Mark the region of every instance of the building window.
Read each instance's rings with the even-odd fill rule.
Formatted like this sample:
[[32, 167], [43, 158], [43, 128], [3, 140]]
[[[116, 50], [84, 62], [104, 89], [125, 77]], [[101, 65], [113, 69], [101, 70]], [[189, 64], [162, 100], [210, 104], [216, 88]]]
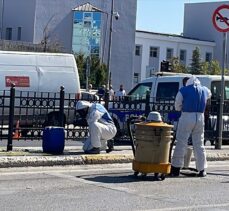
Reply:
[[158, 48], [156, 47], [150, 47], [150, 57], [158, 58]]
[[136, 44], [135, 50], [135, 54], [136, 56], [140, 56], [141, 54], [141, 46], [137, 45]]
[[86, 55], [84, 56], [94, 56], [99, 57], [101, 49], [101, 45], [100, 47], [101, 41], [101, 12], [92, 12], [74, 11], [73, 20], [73, 25], [72, 46], [72, 51], [75, 53], [82, 53]]
[[186, 54], [187, 54], [186, 50], [180, 50], [180, 58], [179, 56], [181, 63], [185, 64], [186, 62]]
[[20, 41], [21, 39], [21, 37], [22, 27], [18, 27], [17, 34], [17, 40]]
[[139, 73], [134, 73], [134, 83], [138, 83], [139, 81]]
[[12, 28], [6, 28], [6, 35], [5, 39], [8, 40], [12, 40]]
[[169, 48], [167, 48], [166, 53], [166, 59], [167, 61], [172, 59], [173, 55], [173, 49]]
[[205, 60], [206, 62], [210, 62], [212, 59], [212, 53], [207, 52], [205, 56]]

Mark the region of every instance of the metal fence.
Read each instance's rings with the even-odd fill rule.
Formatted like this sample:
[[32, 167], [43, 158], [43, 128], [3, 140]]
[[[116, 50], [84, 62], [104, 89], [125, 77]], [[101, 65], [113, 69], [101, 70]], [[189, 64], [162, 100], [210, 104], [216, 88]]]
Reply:
[[[31, 92], [17, 91], [13, 85], [10, 90], [4, 91], [0, 91], [0, 140], [8, 139], [7, 149], [12, 150], [12, 140], [41, 140], [44, 127], [49, 126], [60, 126], [65, 128], [65, 136], [66, 140], [78, 140], [88, 136], [88, 127], [77, 125], [77, 114], [75, 110], [75, 105], [77, 101], [74, 94], [65, 93], [63, 86], [58, 93]], [[174, 100], [158, 99], [150, 99], [149, 94], [143, 99], [133, 99], [127, 96], [127, 97], [110, 100], [108, 95], [105, 95], [105, 99], [99, 98], [82, 99], [92, 102], [97, 102], [101, 103], [106, 107], [113, 118], [118, 130], [117, 134], [115, 138], [117, 141], [129, 140], [127, 125], [127, 120], [133, 116], [147, 116], [150, 111], [158, 111], [162, 115], [163, 121], [175, 125], [179, 117], [179, 112], [176, 112], [174, 106]], [[206, 139], [213, 140], [217, 139], [218, 135], [218, 129], [219, 101], [212, 100], [207, 107], [205, 114], [205, 133]], [[223, 128], [223, 139], [229, 139], [229, 102], [225, 101], [224, 105]]]

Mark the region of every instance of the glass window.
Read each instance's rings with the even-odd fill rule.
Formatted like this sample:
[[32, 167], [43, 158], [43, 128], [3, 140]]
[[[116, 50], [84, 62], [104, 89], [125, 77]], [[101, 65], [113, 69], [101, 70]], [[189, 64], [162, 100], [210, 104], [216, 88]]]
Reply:
[[134, 73], [134, 83], [138, 83], [139, 81], [139, 73]]
[[150, 91], [152, 87], [152, 82], [147, 82], [149, 83], [142, 83], [137, 85], [130, 91], [128, 95], [132, 97], [132, 99], [138, 99], [136, 98], [146, 99], [147, 90], [148, 91]]
[[6, 40], [12, 40], [12, 28], [6, 28]]
[[135, 54], [136, 56], [140, 56], [141, 54], [141, 46], [137, 45], [136, 44], [135, 50]]
[[185, 64], [186, 60], [186, 53], [187, 55], [186, 50], [180, 50], [180, 61]]
[[[212, 99], [215, 100], [220, 98], [221, 90], [221, 81], [213, 81], [211, 85]], [[225, 85], [224, 96], [225, 100], [229, 100], [229, 81], [225, 81]]]
[[72, 45], [72, 51], [76, 53], [82, 53], [88, 56], [92, 55], [92, 54], [99, 57], [100, 53], [101, 35], [101, 13], [99, 12], [91, 12], [75, 11], [73, 17], [73, 24]]
[[175, 100], [176, 95], [179, 89], [179, 82], [160, 82], [162, 83], [158, 83], [157, 91], [156, 96], [157, 99], [155, 100]]
[[91, 28], [91, 21], [84, 21], [84, 27]]
[[158, 56], [158, 48], [156, 47], [150, 47], [150, 57], [152, 57], [157, 58]]
[[173, 49], [169, 48], [167, 48], [166, 53], [166, 60], [171, 60], [173, 56]]
[[99, 12], [94, 12], [93, 15], [93, 20], [101, 21], [101, 13]]
[[21, 36], [22, 28], [20, 27], [18, 27], [17, 38], [17, 40], [21, 40]]
[[207, 52], [205, 57], [205, 61], [208, 62], [210, 62], [212, 59], [212, 53]]
[[84, 14], [84, 20], [92, 20], [92, 13], [90, 12], [86, 12], [82, 13]]

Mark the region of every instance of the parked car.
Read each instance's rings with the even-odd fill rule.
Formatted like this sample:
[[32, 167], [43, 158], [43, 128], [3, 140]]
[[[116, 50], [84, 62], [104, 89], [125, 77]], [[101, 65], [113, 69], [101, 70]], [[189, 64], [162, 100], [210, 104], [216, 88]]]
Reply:
[[81, 100], [92, 101], [99, 101], [99, 96], [93, 93], [85, 91], [81, 91]]

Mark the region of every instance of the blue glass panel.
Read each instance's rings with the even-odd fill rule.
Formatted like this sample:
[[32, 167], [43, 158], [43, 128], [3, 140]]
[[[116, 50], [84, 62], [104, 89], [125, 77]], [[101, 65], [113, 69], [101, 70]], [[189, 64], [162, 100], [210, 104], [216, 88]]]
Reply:
[[100, 29], [101, 25], [101, 21], [93, 21], [93, 27], [96, 28]]
[[101, 21], [101, 12], [94, 12], [93, 15], [93, 20], [97, 20]]
[[86, 55], [88, 55], [92, 54], [98, 56], [99, 56], [100, 47], [101, 31], [101, 13], [99, 12], [74, 12], [73, 23], [72, 45], [72, 47], [73, 52], [79, 53], [80, 52]]
[[74, 12], [74, 19], [81, 20], [83, 19], [83, 12], [76, 11], [78, 12]]

